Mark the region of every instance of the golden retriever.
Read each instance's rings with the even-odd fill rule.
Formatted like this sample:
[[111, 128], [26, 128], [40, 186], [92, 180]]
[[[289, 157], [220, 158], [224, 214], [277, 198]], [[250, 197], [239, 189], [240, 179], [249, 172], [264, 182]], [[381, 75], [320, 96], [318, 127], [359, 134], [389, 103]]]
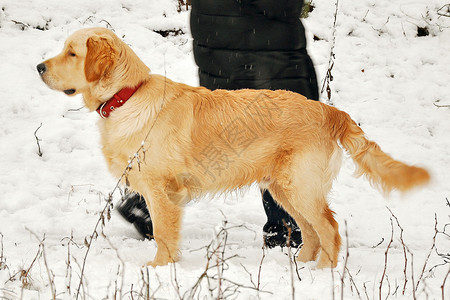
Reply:
[[234, 91], [220, 90], [211, 91], [202, 87], [193, 87], [172, 81], [162, 76], [151, 74], [149, 69], [125, 43], [109, 30], [102, 28], [90, 28], [77, 31], [68, 38], [60, 54], [39, 64], [37, 68], [44, 82], [51, 88], [71, 95], [82, 94], [86, 107], [93, 112], [123, 89], [137, 87], [130, 99], [98, 122], [104, 155], [110, 171], [119, 178], [125, 173], [130, 187], [145, 197], [154, 224], [154, 236], [158, 248], [154, 260], [147, 265], [165, 265], [178, 259], [181, 220], [184, 202], [202, 194], [233, 190], [256, 182], [264, 189], [268, 189], [276, 200], [295, 220], [301, 229], [304, 243], [297, 258], [301, 262], [314, 261], [320, 252], [317, 268], [336, 267], [341, 240], [333, 212], [327, 204], [327, 195], [340, 168], [342, 152], [339, 143], [352, 157], [358, 168], [358, 175], [364, 175], [376, 186], [385, 192], [395, 189], [403, 191], [428, 182], [430, 177], [426, 170], [399, 162], [382, 152], [377, 144], [366, 139], [364, 133], [347, 113], [317, 101], [312, 101], [299, 94], [287, 91], [253, 90], [247, 89]]

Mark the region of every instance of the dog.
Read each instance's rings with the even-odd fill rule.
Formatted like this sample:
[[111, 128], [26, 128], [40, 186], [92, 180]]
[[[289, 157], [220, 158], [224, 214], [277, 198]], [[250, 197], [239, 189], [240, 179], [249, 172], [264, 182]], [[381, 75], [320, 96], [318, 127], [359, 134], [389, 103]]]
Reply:
[[428, 182], [431, 176], [425, 169], [407, 165], [392, 158], [381, 150], [375, 142], [368, 140], [362, 130], [347, 113], [317, 101], [310, 100], [299, 94], [282, 90], [210, 90], [174, 82], [162, 76], [151, 74], [149, 69], [130, 48], [111, 31], [103, 28], [90, 28], [77, 31], [68, 38], [61, 53], [39, 64], [37, 69], [43, 81], [51, 88], [71, 96], [81, 94], [87, 109], [100, 112], [99, 128], [103, 153], [110, 172], [145, 197], [153, 222], [157, 252], [150, 266], [164, 265], [179, 260], [179, 243], [183, 204], [206, 193], [229, 191], [256, 183], [263, 189], [268, 189], [275, 199], [295, 220], [301, 230], [304, 243], [296, 259], [302, 262], [315, 261], [318, 256], [317, 268], [336, 267], [341, 241], [334, 215], [327, 202], [327, 195], [341, 166], [342, 146], [357, 164], [357, 175], [364, 175], [374, 186], [387, 193], [395, 189], [403, 192]]

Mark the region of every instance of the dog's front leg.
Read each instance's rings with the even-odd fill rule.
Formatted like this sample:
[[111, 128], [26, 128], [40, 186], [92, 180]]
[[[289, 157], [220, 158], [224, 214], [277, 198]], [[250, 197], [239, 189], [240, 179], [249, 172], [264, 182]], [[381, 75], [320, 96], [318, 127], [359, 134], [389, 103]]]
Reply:
[[154, 267], [160, 265], [167, 265], [168, 263], [177, 261], [179, 253], [178, 245], [180, 238], [180, 232], [182, 217], [182, 207], [178, 206], [172, 201], [164, 190], [162, 186], [154, 186], [148, 190], [145, 197], [151, 216], [153, 224], [154, 236], [157, 246], [157, 252], [153, 261], [146, 264]]

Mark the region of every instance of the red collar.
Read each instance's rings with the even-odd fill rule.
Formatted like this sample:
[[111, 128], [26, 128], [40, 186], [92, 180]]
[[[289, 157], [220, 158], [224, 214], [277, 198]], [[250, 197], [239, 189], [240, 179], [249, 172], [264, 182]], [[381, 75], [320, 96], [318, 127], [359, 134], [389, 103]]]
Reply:
[[101, 104], [97, 110], [96, 110], [103, 119], [108, 118], [111, 112], [117, 108], [118, 108], [125, 104], [126, 101], [130, 99], [133, 94], [137, 91], [142, 84], [142, 82], [136, 86], [131, 88], [127, 87], [124, 88], [115, 94], [112, 98], [105, 102]]

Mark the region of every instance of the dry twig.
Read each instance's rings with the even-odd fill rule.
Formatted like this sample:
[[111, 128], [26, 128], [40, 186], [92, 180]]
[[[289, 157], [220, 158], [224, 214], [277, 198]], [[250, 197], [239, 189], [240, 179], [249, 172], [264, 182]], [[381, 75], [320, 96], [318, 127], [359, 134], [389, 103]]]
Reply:
[[286, 242], [287, 250], [288, 250], [289, 264], [290, 271], [291, 287], [292, 300], [296, 299], [295, 298], [295, 291], [294, 278], [293, 273], [294, 275], [293, 268], [294, 270], [293, 263], [293, 259], [295, 262], [295, 257], [293, 258], [291, 246], [291, 240], [292, 230], [291, 226], [288, 225], [284, 219], [283, 220], [283, 225], [286, 227], [288, 234]]
[[105, 215], [107, 212], [108, 220], [110, 219], [110, 214], [109, 214], [112, 204], [112, 194], [118, 186], [118, 183], [115, 188], [112, 193], [111, 192], [106, 200], [106, 203], [103, 209], [100, 213], [100, 215], [95, 225], [92, 233], [89, 237], [89, 241], [85, 237], [84, 243], [87, 248], [84, 257], [81, 268], [80, 279], [76, 294], [76, 298], [77, 300], [80, 295], [81, 287], [83, 284], [83, 279], [87, 260], [92, 244], [93, 240], [97, 238], [98, 236], [97, 230], [98, 230], [100, 224], [105, 225], [104, 221]]
[[42, 123], [40, 123], [40, 126], [35, 130], [34, 134], [37, 144], [38, 149], [38, 153], [37, 153], [41, 158], [43, 154], [41, 150], [40, 143], [38, 142], [42, 141], [38, 138], [37, 133], [37, 131], [42, 127]]
[[[348, 269], [347, 270], [347, 265], [349, 254], [348, 234], [347, 220], [345, 220], [345, 227], [346, 245], [346, 252], [345, 256], [343, 269], [341, 277], [341, 300], [345, 299], [344, 298], [344, 284], [345, 274]], [[359, 292], [358, 293], [359, 295]]]
[[413, 295], [413, 299], [417, 299], [416, 296], [416, 290], [414, 280], [414, 272], [413, 257], [413, 253], [408, 249], [410, 248], [406, 247], [408, 253], [410, 253], [411, 257], [411, 271], [412, 269], [411, 276], [412, 289]]
[[436, 247], [436, 239], [437, 235], [439, 232], [437, 228], [438, 221], [437, 220], [437, 216], [435, 213], [435, 233], [432, 240], [432, 245], [428, 254], [426, 258], [420, 275], [418, 280], [416, 284], [416, 292], [419, 285], [422, 280], [427, 265], [432, 252]]
[[385, 276], [386, 278], [386, 274], [388, 259], [388, 253], [393, 242], [393, 237], [394, 231], [393, 222], [392, 218], [390, 218], [391, 226], [391, 237], [387, 247], [385, 251], [385, 254], [384, 267], [382, 275], [379, 286], [379, 300], [381, 300], [382, 294], [382, 288], [384, 280]]
[[437, 108], [450, 107], [450, 105], [441, 105], [436, 103], [440, 102], [440, 100], [436, 100], [438, 101], [433, 102], [434, 106], [439, 107]]
[[6, 259], [4, 255], [3, 237], [3, 236], [2, 232], [1, 234], [0, 232], [0, 238], [1, 236], [0, 243], [0, 270], [7, 268], [6, 261]]
[[[239, 256], [237, 255], [226, 256], [225, 252], [228, 247], [228, 230], [235, 228], [245, 228], [245, 225], [227, 226], [227, 221], [225, 220], [222, 226], [213, 239], [207, 246], [200, 248], [201, 249], [206, 248], [206, 264], [204, 269], [193, 286], [184, 293], [182, 299], [192, 299], [201, 297], [200, 293], [203, 280], [207, 282], [209, 294], [208, 298], [215, 299], [226, 299], [232, 297], [242, 289], [248, 289], [255, 290], [259, 292], [270, 293], [266, 291], [261, 290], [259, 281], [260, 273], [258, 276], [258, 282], [257, 286], [251, 279], [253, 286], [247, 286], [236, 282], [225, 277], [224, 272], [229, 268], [228, 261]], [[209, 274], [214, 270], [216, 270], [213, 274]], [[262, 265], [263, 258], [261, 262]]]
[[25, 227], [27, 231], [28, 231], [40, 242], [39, 246], [41, 249], [41, 253], [43, 257], [44, 261], [44, 265], [45, 265], [48, 277], [49, 283], [51, 288], [52, 298], [54, 300], [56, 299], [56, 289], [54, 281], [54, 275], [49, 268], [48, 263], [46, 257], [45, 247], [44, 243], [45, 239], [45, 233], [44, 235], [42, 239], [43, 240], [39, 240], [39, 237], [32, 231], [26, 227]]
[[335, 56], [334, 50], [336, 37], [336, 25], [338, 10], [339, 0], [336, 0], [335, 6], [336, 6], [335, 10], [333, 26], [332, 42], [330, 52], [330, 57], [329, 59], [327, 72], [325, 77], [323, 83], [321, 90], [322, 94], [326, 88], [327, 94], [327, 104], [332, 105], [333, 105], [333, 103], [331, 99], [331, 89], [330, 84], [333, 79], [334, 79], [331, 72], [334, 66], [334, 62]]
[[392, 216], [396, 221], [398, 228], [399, 226], [400, 232], [400, 240], [402, 245], [404, 256], [404, 267], [403, 271], [404, 275], [404, 283], [402, 293], [403, 296], [405, 293], [408, 279], [407, 276], [407, 257], [406, 246], [403, 239], [403, 231], [404, 231], [401, 225], [400, 224], [398, 219], [391, 210], [387, 207]]

